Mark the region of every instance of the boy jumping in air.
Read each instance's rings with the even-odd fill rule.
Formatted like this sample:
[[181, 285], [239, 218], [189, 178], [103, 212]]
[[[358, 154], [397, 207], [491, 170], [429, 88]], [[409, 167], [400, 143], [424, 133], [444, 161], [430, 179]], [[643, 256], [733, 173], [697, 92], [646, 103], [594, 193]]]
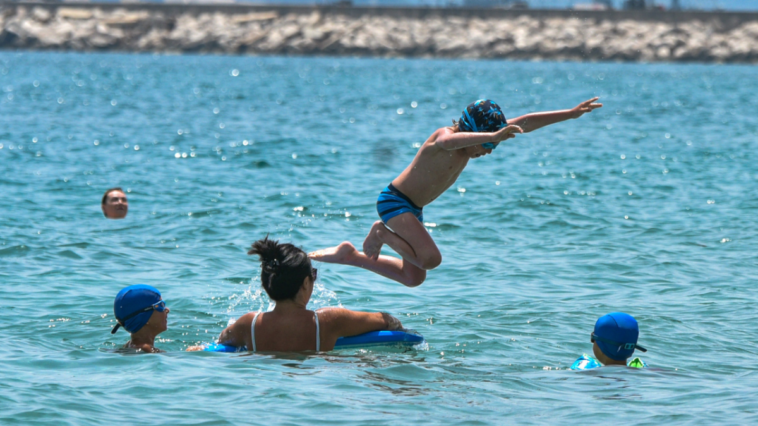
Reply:
[[[426, 279], [426, 271], [436, 268], [442, 261], [440, 251], [423, 225], [423, 207], [429, 204], [454, 184], [470, 159], [488, 155], [503, 141], [515, 137], [515, 133], [526, 133], [554, 123], [577, 118], [602, 106], [594, 97], [571, 109], [557, 111], [530, 113], [514, 119], [508, 125], [500, 107], [492, 100], [479, 100], [467, 106], [458, 122], [451, 127], [437, 129], [421, 147], [411, 164], [380, 193], [377, 203], [377, 209], [381, 220], [374, 223], [363, 244], [363, 253], [359, 252], [350, 242], [343, 242], [338, 246], [310, 253], [309, 257], [317, 261], [350, 265], [363, 268], [411, 287], [419, 286]], [[384, 243], [401, 255], [402, 259], [379, 254]]]

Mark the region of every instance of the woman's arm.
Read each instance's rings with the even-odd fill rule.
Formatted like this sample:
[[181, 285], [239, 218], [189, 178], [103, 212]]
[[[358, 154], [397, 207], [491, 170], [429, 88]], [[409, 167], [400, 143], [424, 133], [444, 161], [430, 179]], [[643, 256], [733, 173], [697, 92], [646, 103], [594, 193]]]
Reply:
[[339, 337], [353, 336], [373, 331], [384, 330], [402, 330], [402, 323], [396, 318], [388, 313], [380, 312], [375, 313], [354, 311], [342, 308], [332, 308], [318, 311], [319, 317], [324, 319], [329, 326], [327, 331], [322, 329], [322, 337], [324, 330], [328, 333], [330, 340], [336, 341]]
[[445, 150], [453, 150], [462, 149], [471, 146], [480, 145], [489, 142], [498, 142], [515, 137], [515, 133], [522, 133], [522, 131], [517, 125], [509, 125], [495, 132], [455, 132], [447, 128], [438, 130], [441, 134], [435, 139], [435, 144]]
[[600, 98], [596, 97], [589, 100], [582, 102], [578, 106], [571, 109], [555, 111], [540, 112], [528, 114], [509, 120], [510, 123], [519, 126], [525, 132], [530, 132], [539, 128], [552, 124], [570, 119], [578, 118], [584, 114], [592, 111], [603, 106], [601, 103], [593, 103]]
[[251, 312], [242, 316], [233, 324], [224, 329], [221, 333], [218, 339], [218, 343], [220, 344], [237, 347], [247, 346], [251, 339], [250, 329], [255, 312]]

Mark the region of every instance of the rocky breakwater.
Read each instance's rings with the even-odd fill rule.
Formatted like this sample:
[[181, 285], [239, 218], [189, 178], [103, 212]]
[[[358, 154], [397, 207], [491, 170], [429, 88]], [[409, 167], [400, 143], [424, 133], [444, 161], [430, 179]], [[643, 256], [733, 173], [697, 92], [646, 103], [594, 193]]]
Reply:
[[0, 49], [103, 50], [165, 52], [202, 52], [266, 54], [389, 56], [465, 58], [504, 58], [641, 61], [758, 62], [758, 19], [747, 19], [730, 26], [716, 19], [686, 19], [670, 22], [651, 20], [627, 19], [622, 13], [578, 16], [566, 12], [565, 16], [497, 13], [492, 16], [457, 16], [451, 12], [396, 15], [312, 8], [257, 10], [224, 9], [162, 9], [148, 6], [104, 9], [96, 5], [75, 7], [40, 5], [7, 5], [0, 7]]

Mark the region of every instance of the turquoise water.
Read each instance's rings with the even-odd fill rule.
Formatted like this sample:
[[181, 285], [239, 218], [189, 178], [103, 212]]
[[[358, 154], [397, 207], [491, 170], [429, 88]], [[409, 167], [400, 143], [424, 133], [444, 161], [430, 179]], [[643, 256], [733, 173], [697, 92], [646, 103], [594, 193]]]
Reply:
[[[602, 423], [619, 418], [630, 424], [746, 424], [758, 422], [756, 273], [758, 150], [758, 67], [726, 66], [249, 57], [23, 53], [0, 53], [0, 328], [0, 423], [95, 425], [127, 421], [160, 424], [486, 424]], [[248, 245], [265, 234], [314, 250], [349, 240], [359, 245], [376, 216], [375, 197], [408, 163], [433, 129], [449, 124], [466, 104], [480, 97], [496, 98], [509, 118], [531, 111], [566, 108], [597, 95], [606, 106], [585, 117], [520, 136], [488, 157], [473, 160], [454, 186], [425, 210], [425, 219], [444, 259], [420, 288], [409, 289], [360, 269], [321, 264], [313, 307], [342, 305], [353, 309], [389, 311], [426, 337], [429, 348], [410, 351], [359, 351], [312, 356], [185, 353], [186, 346], [214, 339], [231, 318], [271, 305], [259, 288], [257, 261], [245, 254]], [[168, 354], [134, 356], [113, 352], [128, 339], [123, 331], [111, 336], [113, 298], [119, 289], [134, 282], [158, 286], [170, 308], [169, 329], [156, 344]], [[579, 354], [592, 351], [589, 336], [596, 318], [611, 311], [626, 311], [639, 319], [648, 371], [567, 371]], [[98, 205], [104, 189], [118, 185], [126, 189], [131, 208], [125, 221], [105, 221]]]

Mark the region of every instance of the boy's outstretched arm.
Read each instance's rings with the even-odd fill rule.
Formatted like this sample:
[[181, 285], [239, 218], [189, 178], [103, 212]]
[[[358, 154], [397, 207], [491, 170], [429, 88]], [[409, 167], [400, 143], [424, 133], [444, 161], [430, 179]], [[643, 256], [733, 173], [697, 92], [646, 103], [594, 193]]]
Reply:
[[554, 111], [530, 113], [508, 121], [512, 124], [519, 126], [526, 133], [548, 125], [567, 120], [578, 118], [584, 114], [592, 111], [603, 106], [603, 104], [594, 102], [600, 98], [596, 97], [583, 102], [571, 109]]
[[515, 133], [523, 133], [521, 128], [515, 125], [509, 125], [495, 132], [454, 132], [445, 128], [438, 131], [443, 133], [435, 139], [435, 144], [445, 150], [455, 150], [465, 148], [469, 146], [480, 145], [489, 142], [500, 142], [515, 137]]

